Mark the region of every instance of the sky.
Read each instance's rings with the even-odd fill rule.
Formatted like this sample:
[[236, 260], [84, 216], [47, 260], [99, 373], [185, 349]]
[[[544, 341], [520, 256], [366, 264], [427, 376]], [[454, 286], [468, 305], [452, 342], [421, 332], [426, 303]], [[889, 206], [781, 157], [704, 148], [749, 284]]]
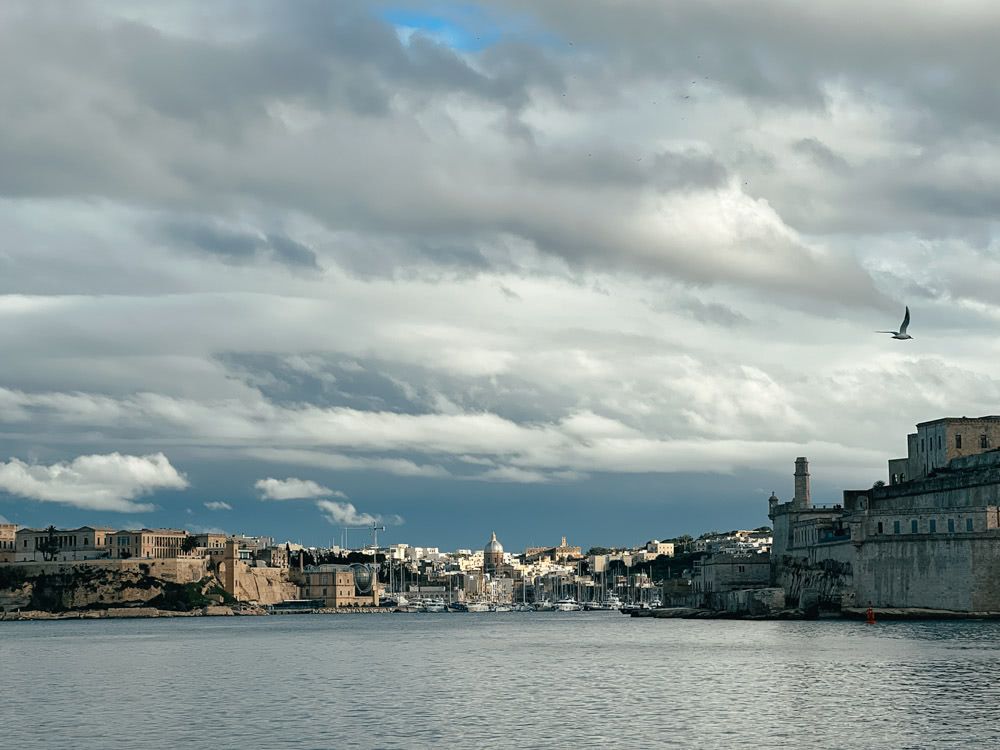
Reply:
[[[494, 529], [509, 550], [538, 544], [623, 545], [682, 534], [764, 525], [769, 492], [790, 498], [794, 457], [809, 456], [816, 503], [837, 503], [842, 490], [886, 479], [886, 459], [905, 454], [905, 435], [921, 420], [1000, 413], [1000, 248], [996, 221], [1000, 204], [1000, 98], [995, 83], [1000, 5], [969, 0], [950, 3], [618, 0], [423, 2], [12, 2], [0, 10], [0, 255], [0, 516], [23, 525], [163, 526], [262, 534], [314, 545], [341, 541], [343, 526], [385, 525], [380, 541], [447, 548], [481, 547]], [[912, 312], [909, 342], [874, 333], [899, 326], [905, 304]]]

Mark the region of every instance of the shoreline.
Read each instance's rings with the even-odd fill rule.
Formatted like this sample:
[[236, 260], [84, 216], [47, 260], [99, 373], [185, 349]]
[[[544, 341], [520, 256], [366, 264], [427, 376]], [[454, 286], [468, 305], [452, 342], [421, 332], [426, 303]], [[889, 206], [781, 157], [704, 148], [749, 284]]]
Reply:
[[393, 610], [387, 608], [313, 609], [274, 611], [253, 608], [237, 609], [221, 604], [190, 611], [163, 610], [149, 607], [124, 607], [56, 612], [51, 612], [40, 610], [24, 610], [12, 612], [0, 612], [0, 622], [117, 619], [140, 619], [202, 617], [263, 617], [275, 615], [314, 614], [332, 615], [393, 613]]
[[[867, 608], [847, 607], [835, 612], [822, 612], [817, 615], [808, 615], [800, 610], [786, 610], [765, 614], [751, 614], [686, 607], [673, 607], [650, 610], [642, 610], [631, 613], [631, 617], [663, 619], [699, 619], [722, 620], [763, 621], [839, 620], [848, 621], [865, 621], [867, 616]], [[959, 611], [924, 608], [890, 608], [872, 608], [876, 623], [880, 621], [989, 620], [1000, 620], [1000, 612], [984, 611], [963, 612]]]
[[[117, 607], [59, 612], [51, 612], [40, 610], [25, 610], [10, 612], [0, 612], [0, 622], [117, 619], [142, 619], [198, 617], [256, 617], [302, 615], [408, 614], [388, 607], [330, 608], [275, 610], [256, 608], [235, 608], [223, 605], [214, 605], [187, 612], [143, 607]], [[798, 610], [787, 610], [766, 614], [742, 614], [731, 612], [688, 607], [670, 607], [629, 613], [630, 618], [765, 621], [792, 621], [815, 620], [865, 621], [867, 608], [844, 608], [836, 612], [823, 612], [816, 616], [809, 616]], [[984, 611], [964, 612], [923, 608], [873, 608], [876, 621], [1000, 620], [1000, 612]]]

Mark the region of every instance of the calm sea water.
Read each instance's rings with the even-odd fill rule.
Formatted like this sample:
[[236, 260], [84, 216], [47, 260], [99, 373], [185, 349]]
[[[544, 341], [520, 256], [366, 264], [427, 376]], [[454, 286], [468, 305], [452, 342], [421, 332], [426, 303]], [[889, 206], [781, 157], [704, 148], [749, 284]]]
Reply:
[[980, 622], [948, 623], [747, 622], [632, 619], [618, 613], [582, 613], [307, 616], [0, 623], [0, 734], [3, 747], [29, 750], [62, 747], [114, 749], [159, 748], [233, 748], [620, 747], [736, 748], [740, 747], [873, 748], [1000, 747], [1000, 624]]

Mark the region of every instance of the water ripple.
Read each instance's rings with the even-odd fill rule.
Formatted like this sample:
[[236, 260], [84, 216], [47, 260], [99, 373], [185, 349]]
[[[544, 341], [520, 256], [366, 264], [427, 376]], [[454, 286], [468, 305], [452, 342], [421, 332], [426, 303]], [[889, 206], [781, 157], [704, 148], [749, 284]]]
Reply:
[[1000, 625], [986, 622], [932, 623], [761, 622], [632, 620], [612, 613], [536, 614], [247, 618], [6, 623], [0, 624], [0, 658], [7, 679], [1, 715], [6, 747], [33, 750], [64, 745], [90, 750], [182, 747], [191, 750], [252, 746], [296, 749], [471, 747], [615, 748], [658, 745], [678, 748], [762, 745], [821, 748], [1000, 746], [1000, 688], [993, 677], [1000, 641]]

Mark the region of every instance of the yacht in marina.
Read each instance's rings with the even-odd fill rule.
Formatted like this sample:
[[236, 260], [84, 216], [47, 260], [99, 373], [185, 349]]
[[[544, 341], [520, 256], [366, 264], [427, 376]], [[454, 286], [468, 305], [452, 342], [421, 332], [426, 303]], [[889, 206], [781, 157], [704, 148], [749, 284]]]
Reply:
[[610, 594], [605, 600], [602, 608], [613, 611], [618, 610], [624, 605], [618, 596], [614, 594]]
[[580, 611], [584, 608], [574, 599], [570, 597], [568, 598], [560, 599], [555, 603], [554, 607], [556, 611], [561, 611], [565, 612], [572, 611]]
[[420, 611], [427, 613], [440, 613], [448, 611], [447, 606], [443, 600], [439, 599], [425, 599], [420, 610]]
[[466, 604], [467, 608], [467, 611], [471, 613], [481, 613], [490, 611], [489, 605], [483, 602], [470, 602]]

